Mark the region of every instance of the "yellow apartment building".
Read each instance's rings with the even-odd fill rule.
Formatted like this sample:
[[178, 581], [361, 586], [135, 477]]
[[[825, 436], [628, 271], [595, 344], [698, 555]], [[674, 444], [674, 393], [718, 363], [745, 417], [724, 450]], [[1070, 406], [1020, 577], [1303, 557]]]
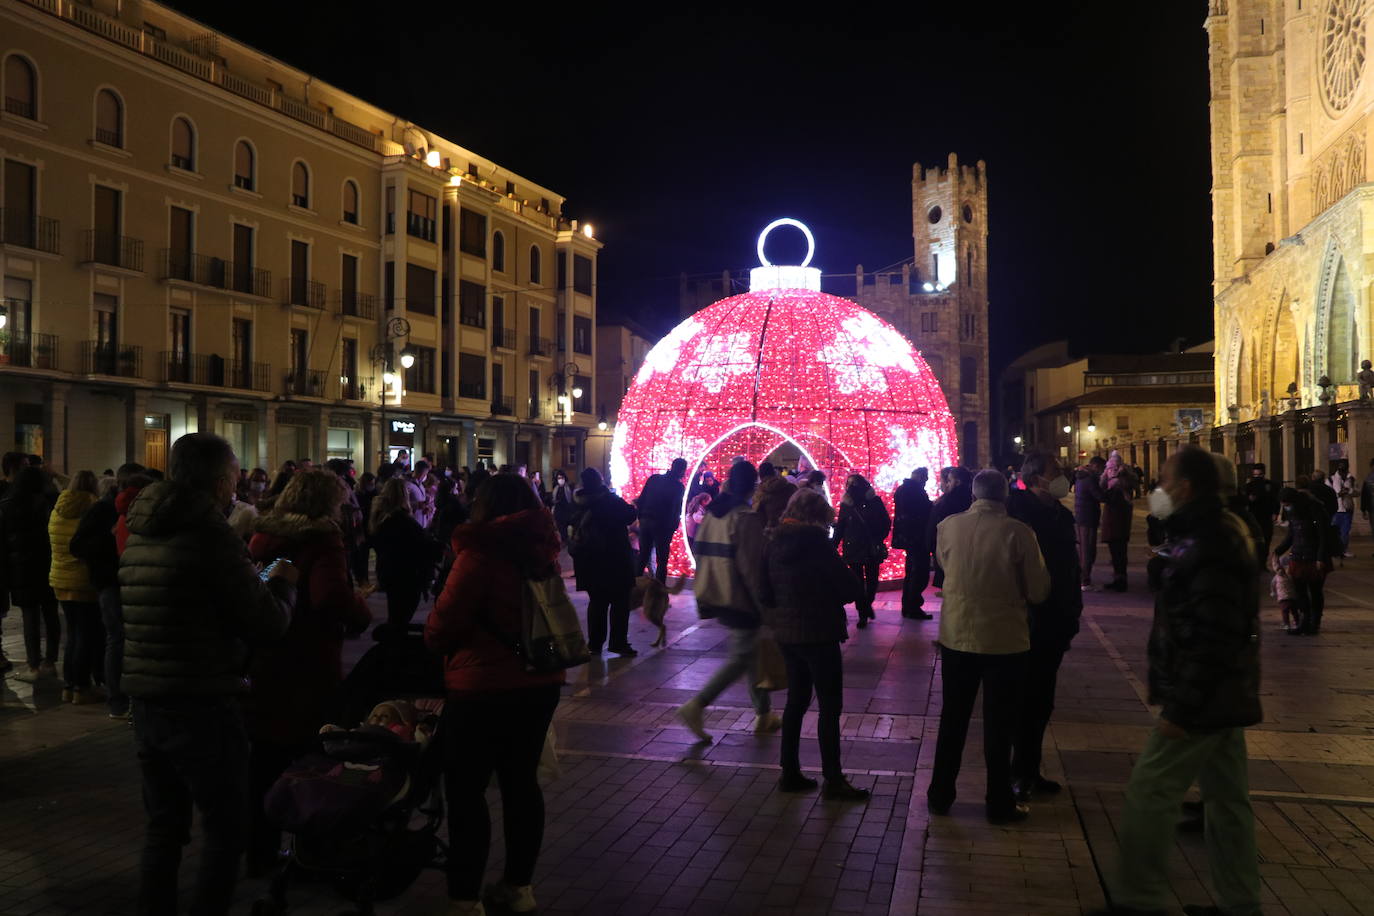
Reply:
[[563, 197], [493, 162], [159, 4], [140, 0], [0, 0], [0, 448], [43, 454], [59, 471], [101, 470], [131, 459], [164, 468], [170, 442], [188, 431], [211, 430], [232, 441], [244, 466], [274, 468], [286, 459], [352, 457], [362, 469], [404, 449], [456, 465], [525, 463], [534, 468], [580, 467], [595, 416], [597, 242], [590, 226], [563, 217]]

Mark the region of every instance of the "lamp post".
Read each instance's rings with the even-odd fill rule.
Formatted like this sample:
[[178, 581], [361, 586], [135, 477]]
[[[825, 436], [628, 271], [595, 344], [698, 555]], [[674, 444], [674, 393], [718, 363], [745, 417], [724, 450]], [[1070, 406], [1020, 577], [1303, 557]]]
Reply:
[[407, 338], [407, 345], [399, 351], [399, 362], [403, 369], [410, 369], [415, 361], [415, 354], [408, 344], [411, 327], [407, 319], [400, 317], [394, 317], [388, 320], [384, 330], [384, 338], [372, 347], [369, 355], [372, 365], [382, 365], [382, 382], [379, 388], [379, 396], [381, 419], [382, 453], [389, 461], [390, 457], [388, 432], [386, 426], [386, 402], [388, 388], [394, 383], [399, 385], [400, 381], [395, 371], [394, 365], [397, 355], [394, 351], [393, 342], [402, 338]]
[[[561, 370], [552, 374], [549, 379], [549, 386], [556, 391], [559, 419], [555, 434], [557, 438], [562, 438], [564, 428], [571, 424], [574, 401], [581, 398], [584, 392], [581, 387], [575, 384], [576, 377], [581, 374], [580, 366], [574, 362], [564, 364]], [[559, 465], [563, 463], [560, 456]]]

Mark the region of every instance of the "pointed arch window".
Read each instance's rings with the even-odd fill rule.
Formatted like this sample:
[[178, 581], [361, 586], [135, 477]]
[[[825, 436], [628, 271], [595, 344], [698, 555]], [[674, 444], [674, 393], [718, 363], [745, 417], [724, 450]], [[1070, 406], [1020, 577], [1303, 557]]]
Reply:
[[1339, 385], [1354, 384], [1358, 368], [1355, 289], [1342, 259], [1337, 266], [1330, 294], [1331, 298], [1327, 332], [1326, 370], [1333, 383]]
[[112, 89], [101, 89], [96, 96], [95, 129], [94, 137], [96, 141], [110, 147], [123, 148], [123, 131], [124, 113], [122, 100]]

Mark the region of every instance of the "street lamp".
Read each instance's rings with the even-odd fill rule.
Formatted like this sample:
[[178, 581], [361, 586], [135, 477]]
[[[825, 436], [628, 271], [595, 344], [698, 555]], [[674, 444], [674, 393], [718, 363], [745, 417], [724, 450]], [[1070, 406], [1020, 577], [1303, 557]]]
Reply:
[[559, 407], [559, 420], [555, 435], [562, 440], [564, 427], [571, 424], [571, 420], [574, 409], [574, 402], [582, 397], [584, 392], [581, 386], [573, 384], [581, 372], [580, 366], [573, 361], [564, 365], [560, 371], [550, 375], [549, 386], [557, 391], [557, 403]]
[[373, 346], [370, 352], [370, 360], [374, 366], [378, 364], [382, 366], [382, 382], [379, 393], [381, 419], [382, 453], [388, 460], [390, 457], [388, 432], [386, 426], [386, 404], [387, 392], [390, 387], [395, 386], [400, 389], [401, 377], [395, 370], [394, 363], [395, 355], [393, 345], [396, 340], [407, 338], [407, 344], [399, 352], [399, 361], [403, 369], [410, 369], [415, 363], [415, 353], [408, 343], [411, 327], [407, 319], [400, 317], [393, 317], [386, 323], [383, 339]]
[[1089, 423], [1087, 429], [1089, 433], [1095, 433], [1096, 429], [1095, 424], [1093, 420], [1092, 412], [1090, 410], [1090, 416]]

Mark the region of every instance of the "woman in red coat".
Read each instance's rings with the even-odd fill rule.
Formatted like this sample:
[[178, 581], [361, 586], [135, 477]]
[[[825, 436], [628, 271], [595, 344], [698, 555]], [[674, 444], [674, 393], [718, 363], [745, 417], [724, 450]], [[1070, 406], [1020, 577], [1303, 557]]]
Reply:
[[[535, 772], [565, 678], [563, 672], [529, 674], [516, 651], [521, 622], [523, 578], [557, 575], [558, 540], [552, 516], [539, 502], [524, 478], [501, 473], [480, 484], [473, 497], [470, 524], [457, 527], [452, 542], [455, 558], [443, 590], [427, 620], [424, 637], [430, 648], [444, 655], [447, 695], [441, 722], [449, 822], [448, 887], [451, 914], [482, 913], [482, 899], [515, 912], [533, 912], [535, 907], [531, 883], [544, 831], [544, 801]], [[485, 790], [495, 771], [502, 793], [506, 855], [503, 881], [481, 889], [491, 838]]]
[[280, 834], [263, 816], [263, 797], [291, 760], [312, 748], [321, 725], [336, 718], [334, 714], [342, 677], [341, 649], [344, 635], [361, 633], [371, 621], [370, 611], [351, 585], [345, 548], [336, 518], [345, 495], [341, 481], [329, 470], [311, 469], [295, 473], [270, 510], [259, 518], [249, 548], [254, 561], [266, 564], [285, 556], [298, 570], [297, 602], [291, 623], [282, 640], [257, 652], [250, 669], [251, 683], [245, 715], [252, 743], [250, 770], [252, 780], [253, 828], [249, 850], [249, 868], [268, 866], [279, 850]]

